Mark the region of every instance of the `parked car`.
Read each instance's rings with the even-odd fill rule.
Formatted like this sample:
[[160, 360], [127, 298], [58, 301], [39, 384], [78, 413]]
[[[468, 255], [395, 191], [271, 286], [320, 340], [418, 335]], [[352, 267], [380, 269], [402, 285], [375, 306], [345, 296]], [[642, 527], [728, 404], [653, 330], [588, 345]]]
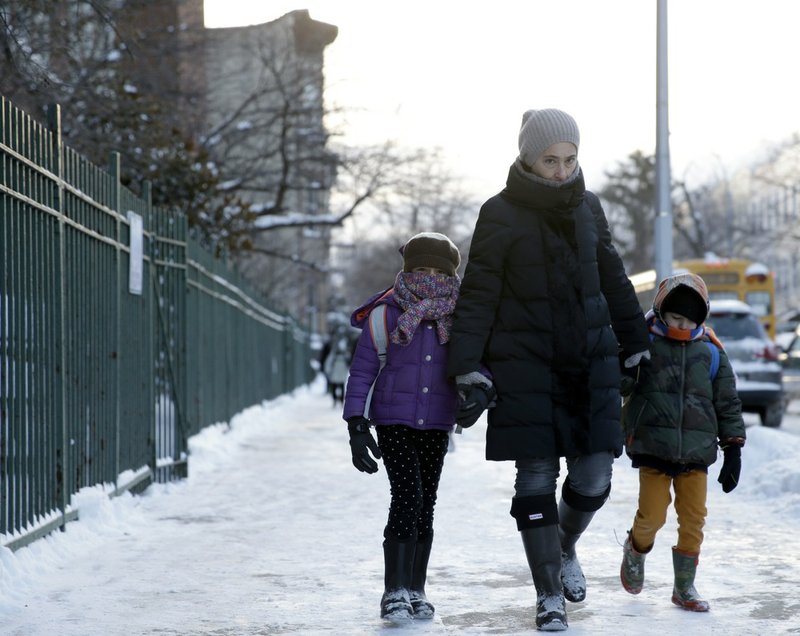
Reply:
[[787, 400], [800, 399], [800, 326], [797, 326], [792, 334], [792, 338], [780, 354], [779, 357], [783, 370], [783, 375], [784, 391], [787, 397]]
[[775, 341], [781, 349], [786, 350], [793, 339], [796, 331], [800, 325], [800, 310], [794, 308], [783, 312], [776, 317], [776, 334]]
[[783, 370], [779, 360], [778, 346], [770, 339], [761, 323], [749, 305], [737, 300], [711, 300], [707, 323], [714, 331], [723, 344], [737, 378], [737, 389], [744, 411], [758, 413], [763, 426], [780, 427], [785, 407], [785, 398], [783, 384]]

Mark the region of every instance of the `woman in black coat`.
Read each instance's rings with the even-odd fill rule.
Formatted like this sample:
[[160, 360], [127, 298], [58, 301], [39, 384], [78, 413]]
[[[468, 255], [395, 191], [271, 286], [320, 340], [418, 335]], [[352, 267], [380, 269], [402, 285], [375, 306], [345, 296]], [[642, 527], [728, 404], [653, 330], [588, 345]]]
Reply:
[[[578, 162], [579, 130], [573, 118], [560, 110], [526, 111], [519, 136], [520, 154], [509, 171], [506, 188], [483, 205], [475, 228], [452, 331], [448, 373], [456, 378], [461, 398], [461, 424], [471, 425], [493, 397], [497, 404], [489, 411], [486, 454], [488, 460], [515, 460], [517, 473], [511, 512], [521, 533], [537, 593], [537, 627], [548, 630], [567, 629], [565, 600], [580, 601], [585, 597], [585, 579], [575, 553], [575, 543], [609, 495], [613, 460], [622, 452], [619, 348], [628, 367], [636, 366], [647, 355], [648, 339], [644, 318], [620, 258], [612, 244], [607, 222], [597, 196], [586, 190]], [[558, 504], [555, 491], [562, 456], [566, 458], [568, 472]], [[483, 363], [491, 370], [494, 384], [478, 372]]]

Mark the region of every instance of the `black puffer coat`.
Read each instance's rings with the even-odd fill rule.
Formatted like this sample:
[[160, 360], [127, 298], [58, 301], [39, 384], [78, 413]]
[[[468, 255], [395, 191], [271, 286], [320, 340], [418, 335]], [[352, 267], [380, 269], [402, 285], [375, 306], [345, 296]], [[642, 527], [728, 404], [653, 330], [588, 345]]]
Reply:
[[451, 335], [448, 374], [454, 376], [478, 370], [483, 362], [490, 368], [498, 393], [496, 407], [489, 412], [486, 455], [489, 460], [513, 460], [525, 458], [583, 455], [610, 449], [618, 457], [622, 451], [620, 378], [618, 345], [629, 355], [648, 349], [648, 337], [644, 318], [620, 258], [612, 244], [609, 228], [598, 198], [585, 190], [582, 175], [559, 187], [537, 182], [523, 175], [515, 163], [510, 170], [506, 189], [483, 204], [474, 232]]

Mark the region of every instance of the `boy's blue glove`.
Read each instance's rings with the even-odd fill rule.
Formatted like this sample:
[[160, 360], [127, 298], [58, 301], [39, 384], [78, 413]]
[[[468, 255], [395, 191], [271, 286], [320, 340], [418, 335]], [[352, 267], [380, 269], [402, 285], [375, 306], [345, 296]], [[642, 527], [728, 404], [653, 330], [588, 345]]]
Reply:
[[738, 484], [741, 468], [741, 447], [737, 445], [731, 444], [723, 448], [724, 458], [723, 464], [717, 481], [722, 484], [722, 488], [725, 493], [731, 492]]
[[459, 405], [455, 418], [457, 424], [463, 428], [468, 428], [474, 424], [486, 408], [490, 406], [496, 394], [496, 390], [489, 379], [479, 372], [472, 373], [456, 377], [459, 400]]
[[361, 472], [374, 473], [378, 471], [378, 465], [369, 453], [370, 450], [376, 459], [380, 459], [382, 456], [379, 447], [369, 431], [369, 420], [361, 416], [354, 416], [347, 419], [353, 465]]

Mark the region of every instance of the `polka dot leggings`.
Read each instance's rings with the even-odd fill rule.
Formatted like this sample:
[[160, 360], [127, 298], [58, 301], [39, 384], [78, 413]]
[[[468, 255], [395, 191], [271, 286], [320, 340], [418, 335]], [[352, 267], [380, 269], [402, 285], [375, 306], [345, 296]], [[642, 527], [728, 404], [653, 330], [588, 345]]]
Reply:
[[379, 445], [390, 484], [391, 500], [387, 524], [384, 531], [384, 537], [402, 540], [430, 537], [433, 531], [433, 519], [439, 481], [449, 441], [448, 432], [439, 430], [419, 430], [401, 425], [378, 425], [376, 431]]

